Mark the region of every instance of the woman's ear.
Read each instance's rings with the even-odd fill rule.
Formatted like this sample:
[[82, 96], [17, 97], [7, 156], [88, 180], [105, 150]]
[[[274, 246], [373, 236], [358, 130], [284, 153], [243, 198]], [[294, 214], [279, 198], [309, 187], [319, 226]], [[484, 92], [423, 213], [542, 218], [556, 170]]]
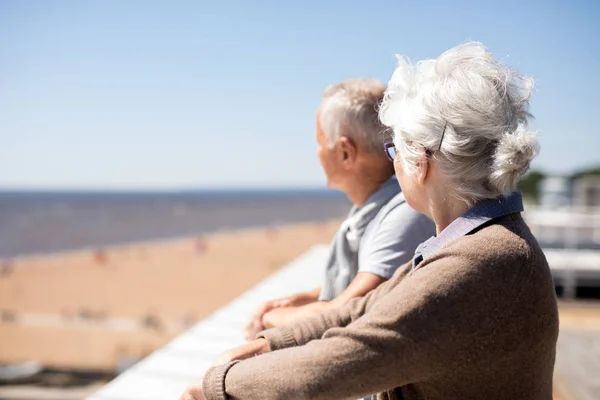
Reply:
[[422, 157], [416, 164], [416, 177], [419, 184], [423, 185], [428, 177], [430, 165], [429, 166], [430, 160], [426, 157]]

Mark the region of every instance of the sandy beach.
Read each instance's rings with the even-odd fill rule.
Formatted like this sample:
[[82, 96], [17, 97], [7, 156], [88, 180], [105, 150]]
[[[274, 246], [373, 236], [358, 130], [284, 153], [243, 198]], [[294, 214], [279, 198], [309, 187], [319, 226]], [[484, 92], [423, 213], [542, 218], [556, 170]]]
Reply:
[[[95, 249], [23, 258], [0, 264], [0, 363], [36, 360], [51, 368], [114, 372], [146, 356], [212, 312], [224, 305], [316, 244], [329, 242], [339, 226], [339, 220], [233, 231], [166, 241], [126, 245], [104, 249]], [[559, 305], [562, 339], [559, 343], [557, 368], [554, 387], [556, 399], [567, 400], [580, 398], [573, 389], [580, 385], [573, 383], [585, 378], [570, 375], [571, 365], [575, 366], [580, 362], [571, 352], [578, 351], [600, 332], [600, 302], [560, 301]], [[19, 399], [32, 395], [33, 387], [0, 387], [0, 397]], [[90, 386], [86, 393], [95, 391], [98, 386]], [[80, 398], [79, 392], [73, 392], [73, 398]]]
[[23, 258], [3, 263], [0, 273], [0, 364], [35, 359], [49, 367], [112, 371], [121, 363], [140, 359], [166, 343], [193, 324], [228, 302], [316, 244], [329, 242], [339, 225], [339, 220], [217, 233], [200, 237], [189, 237], [170, 241], [135, 244], [105, 249], [89, 250]]

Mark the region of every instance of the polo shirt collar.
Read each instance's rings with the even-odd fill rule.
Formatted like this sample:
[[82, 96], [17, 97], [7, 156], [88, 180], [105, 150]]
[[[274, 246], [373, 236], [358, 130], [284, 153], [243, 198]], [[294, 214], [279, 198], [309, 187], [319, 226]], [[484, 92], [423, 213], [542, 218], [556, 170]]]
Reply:
[[401, 192], [401, 189], [398, 181], [395, 175], [392, 175], [387, 181], [383, 183], [377, 191], [369, 197], [365, 203], [361, 208], [365, 207], [372, 203], [379, 203], [386, 200], [392, 194], [397, 194]]

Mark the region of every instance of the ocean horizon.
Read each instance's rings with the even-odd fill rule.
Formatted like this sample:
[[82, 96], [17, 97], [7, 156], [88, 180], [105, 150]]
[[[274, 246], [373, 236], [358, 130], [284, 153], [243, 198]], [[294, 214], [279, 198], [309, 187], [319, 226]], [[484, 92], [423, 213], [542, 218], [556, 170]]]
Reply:
[[46, 189], [0, 189], [0, 258], [7, 259], [22, 256], [75, 250], [85, 248], [114, 246], [128, 243], [168, 239], [227, 230], [322, 220], [346, 216], [351, 204], [343, 193], [329, 189], [315, 188], [217, 188], [211, 189], [161, 190], [119, 189], [86, 190]]

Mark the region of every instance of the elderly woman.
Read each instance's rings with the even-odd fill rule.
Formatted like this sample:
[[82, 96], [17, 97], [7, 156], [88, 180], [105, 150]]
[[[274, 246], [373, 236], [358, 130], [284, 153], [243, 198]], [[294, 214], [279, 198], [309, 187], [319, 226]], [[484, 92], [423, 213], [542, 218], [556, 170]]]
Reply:
[[390, 280], [365, 296], [336, 309], [288, 325], [260, 333], [258, 339], [223, 355], [206, 374], [202, 383], [190, 386], [181, 399], [353, 399], [377, 393], [377, 399], [551, 399], [558, 319], [553, 283], [545, 256], [519, 213], [523, 210], [520, 193], [513, 191], [538, 150], [535, 134], [527, 129], [528, 105], [533, 82], [494, 60], [480, 43], [470, 43], [449, 50], [436, 59], [413, 64], [402, 58], [391, 79], [380, 112], [381, 121], [394, 130], [393, 142], [384, 146], [394, 161], [395, 170], [408, 203], [434, 220], [438, 234], [420, 245], [412, 261], [398, 269]]

